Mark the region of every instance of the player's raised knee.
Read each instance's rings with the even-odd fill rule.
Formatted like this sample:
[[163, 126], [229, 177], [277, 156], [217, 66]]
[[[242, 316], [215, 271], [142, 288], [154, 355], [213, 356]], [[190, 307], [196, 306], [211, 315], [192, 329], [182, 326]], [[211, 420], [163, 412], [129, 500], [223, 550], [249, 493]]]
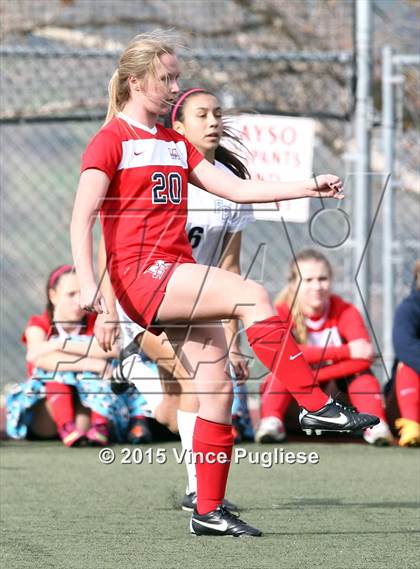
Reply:
[[269, 295], [267, 291], [264, 286], [254, 281], [247, 281], [247, 285], [249, 293], [249, 295], [253, 302], [255, 307], [264, 306], [271, 306], [271, 300]]

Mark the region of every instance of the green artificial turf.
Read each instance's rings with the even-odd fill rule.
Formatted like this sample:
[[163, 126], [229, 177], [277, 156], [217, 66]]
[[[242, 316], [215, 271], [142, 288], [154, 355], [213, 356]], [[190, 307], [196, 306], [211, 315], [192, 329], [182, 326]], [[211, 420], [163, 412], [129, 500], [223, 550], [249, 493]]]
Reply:
[[[1, 470], [2, 566], [8, 568], [81, 568], [220, 569], [293, 568], [352, 569], [388, 568], [411, 569], [418, 566], [420, 480], [420, 452], [416, 449], [374, 448], [358, 443], [331, 444], [315, 440], [284, 444], [284, 451], [317, 451], [321, 461], [316, 465], [274, 465], [269, 469], [245, 460], [232, 466], [227, 497], [243, 508], [242, 518], [263, 530], [263, 537], [251, 539], [192, 537], [188, 530], [189, 515], [178, 508], [185, 486], [184, 467], [177, 465], [169, 443], [151, 446], [156, 459], [156, 448], [166, 448], [166, 464], [148, 464], [148, 458], [141, 464], [121, 464], [123, 446], [113, 446], [117, 459], [111, 466], [99, 463], [97, 448], [67, 449], [57, 442], [4, 442], [1, 449]], [[272, 446], [247, 445], [246, 451], [274, 451]]]

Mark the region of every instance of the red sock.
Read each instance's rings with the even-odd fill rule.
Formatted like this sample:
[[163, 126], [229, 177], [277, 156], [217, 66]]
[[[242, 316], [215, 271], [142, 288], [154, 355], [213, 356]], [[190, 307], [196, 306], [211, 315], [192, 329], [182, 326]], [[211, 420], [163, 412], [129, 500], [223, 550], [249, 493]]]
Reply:
[[45, 382], [46, 398], [50, 405], [53, 418], [58, 428], [62, 428], [65, 423], [73, 421], [75, 417], [74, 412], [73, 387], [56, 381]]
[[273, 373], [276, 378], [280, 378], [284, 386], [292, 395], [301, 406], [310, 411], [318, 410], [326, 404], [329, 398], [320, 388], [310, 368], [290, 332], [290, 324], [281, 321], [277, 315], [263, 321], [255, 323], [246, 330], [250, 346], [263, 364]]
[[91, 424], [95, 426], [102, 425], [108, 425], [108, 421], [107, 418], [94, 411], [91, 411]]
[[371, 374], [363, 374], [355, 378], [348, 386], [348, 394], [351, 402], [360, 412], [374, 415], [386, 422], [385, 411], [384, 407], [381, 387], [376, 377]]
[[[224, 498], [229, 470], [233, 444], [232, 426], [209, 421], [197, 417], [193, 437], [193, 451], [196, 462], [197, 488], [197, 509], [198, 513], [203, 514], [207, 513], [217, 508], [222, 502]], [[225, 464], [219, 460], [214, 460], [214, 462], [209, 462], [205, 459], [201, 461], [201, 455], [196, 455], [196, 453], [201, 453], [211, 461], [221, 452], [226, 454], [228, 460]]]
[[415, 421], [420, 423], [420, 375], [415, 370], [404, 364], [400, 365], [397, 370], [396, 381], [396, 395], [401, 417]]
[[286, 412], [292, 399], [291, 394], [286, 390], [281, 382], [272, 374], [268, 374], [265, 379], [261, 387], [261, 419], [268, 417], [277, 417], [283, 421]]

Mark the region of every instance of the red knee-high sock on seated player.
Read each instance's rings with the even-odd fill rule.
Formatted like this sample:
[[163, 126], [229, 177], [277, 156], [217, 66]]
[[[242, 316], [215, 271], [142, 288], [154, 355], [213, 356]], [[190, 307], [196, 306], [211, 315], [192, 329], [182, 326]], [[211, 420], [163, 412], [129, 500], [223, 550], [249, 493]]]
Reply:
[[396, 379], [396, 395], [401, 417], [407, 419], [420, 423], [420, 375], [415, 370], [404, 364], [400, 365], [397, 370]]
[[50, 406], [54, 421], [60, 430], [65, 424], [74, 420], [74, 411], [73, 388], [68, 385], [54, 381], [50, 381], [45, 383], [46, 398]]
[[316, 411], [325, 405], [329, 398], [320, 388], [300, 349], [293, 338], [290, 329], [290, 324], [282, 322], [277, 315], [263, 321], [258, 322], [247, 328], [246, 332], [251, 347], [260, 360], [275, 376], [281, 379], [285, 387], [297, 401], [299, 405], [310, 411]]
[[[197, 510], [199, 514], [205, 514], [217, 508], [223, 501], [225, 494], [228, 475], [229, 471], [233, 445], [232, 426], [209, 421], [197, 417], [194, 430], [193, 439], [193, 453], [201, 453], [196, 458], [197, 492]], [[213, 458], [220, 453], [224, 453], [227, 457], [226, 464]], [[209, 461], [205, 460], [202, 462], [200, 457], [202, 452], [203, 457], [208, 457]]]
[[354, 405], [358, 410], [360, 412], [374, 415], [378, 417], [386, 423], [386, 419], [381, 387], [376, 377], [371, 374], [367, 373], [358, 376], [351, 381], [348, 386], [348, 395], [352, 405]]

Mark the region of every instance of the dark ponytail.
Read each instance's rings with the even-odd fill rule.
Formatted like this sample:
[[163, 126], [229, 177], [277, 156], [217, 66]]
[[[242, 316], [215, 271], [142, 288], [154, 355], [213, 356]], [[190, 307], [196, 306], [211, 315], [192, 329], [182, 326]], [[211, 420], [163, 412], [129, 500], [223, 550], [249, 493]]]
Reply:
[[[250, 175], [246, 165], [242, 162], [237, 154], [221, 145], [219, 145], [215, 152], [215, 159], [226, 166], [228, 168], [237, 176], [243, 179], [249, 179]], [[230, 133], [225, 129], [222, 136], [229, 138], [237, 144], [243, 146], [243, 144], [238, 137]]]

